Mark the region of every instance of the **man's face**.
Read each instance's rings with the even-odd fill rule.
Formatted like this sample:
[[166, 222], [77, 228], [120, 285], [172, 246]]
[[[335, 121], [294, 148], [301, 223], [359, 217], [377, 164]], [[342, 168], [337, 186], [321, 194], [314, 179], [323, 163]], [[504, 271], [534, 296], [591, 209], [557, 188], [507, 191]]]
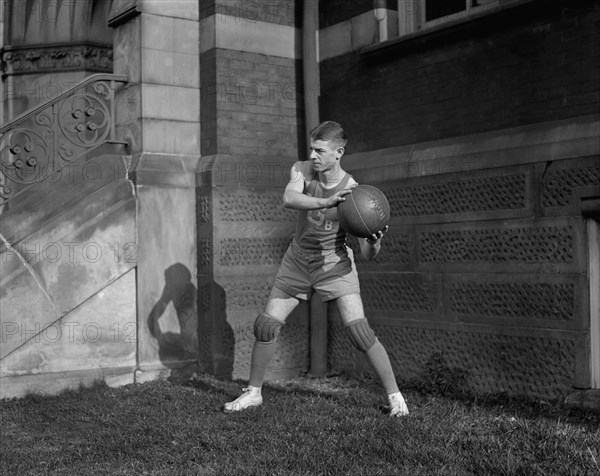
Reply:
[[310, 158], [312, 162], [313, 170], [316, 172], [323, 172], [333, 170], [339, 166], [339, 160], [343, 154], [345, 148], [341, 147], [337, 147], [330, 141], [324, 141], [320, 140], [312, 141], [311, 139], [310, 146], [311, 151]]

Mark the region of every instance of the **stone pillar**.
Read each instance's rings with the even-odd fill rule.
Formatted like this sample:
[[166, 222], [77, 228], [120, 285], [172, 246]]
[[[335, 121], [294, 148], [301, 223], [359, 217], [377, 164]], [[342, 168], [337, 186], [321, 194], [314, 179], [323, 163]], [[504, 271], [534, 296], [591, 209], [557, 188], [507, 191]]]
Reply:
[[[254, 320], [265, 304], [278, 266], [290, 241], [296, 214], [282, 208], [282, 195], [292, 164], [300, 158], [299, 149], [303, 149], [304, 135], [301, 88], [300, 21], [301, 2], [280, 2], [250, 3], [236, 1], [202, 2], [200, 25], [202, 155], [198, 171], [198, 253], [201, 361], [207, 370], [221, 377], [247, 379], [249, 375], [250, 357], [254, 339], [252, 328]], [[289, 319], [280, 336], [278, 350], [266, 378], [290, 377], [308, 369], [308, 307], [304, 303]]]
[[138, 353], [137, 382], [158, 377], [191, 372], [198, 358], [197, 309], [196, 229], [195, 176], [200, 150], [199, 96], [198, 3], [187, 1], [137, 1], [114, 2], [109, 23], [114, 29], [114, 71], [129, 76], [129, 83], [121, 92], [118, 103], [117, 126], [119, 138], [129, 140], [137, 198], [137, 222], [139, 247], [137, 251]]

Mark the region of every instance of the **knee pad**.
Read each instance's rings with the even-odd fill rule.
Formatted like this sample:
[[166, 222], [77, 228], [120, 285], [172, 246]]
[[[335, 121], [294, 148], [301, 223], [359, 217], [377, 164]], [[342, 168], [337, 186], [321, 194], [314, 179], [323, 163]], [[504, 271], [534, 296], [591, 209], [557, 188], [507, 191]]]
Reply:
[[264, 342], [271, 342], [275, 341], [283, 325], [283, 323], [266, 313], [262, 313], [257, 318], [254, 324], [254, 334], [257, 340]]
[[376, 343], [377, 339], [366, 318], [358, 319], [351, 322], [346, 326], [348, 330], [352, 344], [359, 350], [363, 352], [367, 351]]

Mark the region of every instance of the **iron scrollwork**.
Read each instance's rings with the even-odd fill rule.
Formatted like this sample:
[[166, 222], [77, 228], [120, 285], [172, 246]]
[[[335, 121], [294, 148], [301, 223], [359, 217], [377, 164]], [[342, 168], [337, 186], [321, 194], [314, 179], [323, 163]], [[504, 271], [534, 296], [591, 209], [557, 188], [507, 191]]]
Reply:
[[69, 163], [88, 151], [110, 139], [114, 129], [114, 80], [101, 78], [93, 81], [88, 80], [83, 82], [77, 87], [27, 114], [21, 116], [0, 130], [0, 201], [5, 202], [26, 186], [45, 179], [51, 174], [65, 168]]

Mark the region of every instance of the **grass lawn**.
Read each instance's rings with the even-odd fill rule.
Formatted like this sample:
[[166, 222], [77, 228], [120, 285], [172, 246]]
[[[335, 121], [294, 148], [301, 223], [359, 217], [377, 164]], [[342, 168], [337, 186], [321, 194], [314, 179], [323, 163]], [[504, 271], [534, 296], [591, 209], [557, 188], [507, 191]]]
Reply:
[[404, 392], [411, 414], [407, 417], [392, 420], [384, 412], [385, 401], [377, 384], [369, 380], [359, 381], [338, 376], [322, 379], [303, 378], [287, 382], [273, 382], [264, 387], [264, 405], [238, 414], [224, 414], [221, 409], [224, 403], [238, 396], [243, 383], [220, 381], [208, 376], [201, 376], [194, 380], [181, 383], [159, 381], [111, 389], [103, 384], [51, 396], [30, 395], [24, 398], [1, 401], [0, 475], [66, 474], [71, 475], [385, 475], [600, 475], [600, 414], [566, 409], [557, 404], [543, 404], [497, 398], [454, 398], [410, 390]]

